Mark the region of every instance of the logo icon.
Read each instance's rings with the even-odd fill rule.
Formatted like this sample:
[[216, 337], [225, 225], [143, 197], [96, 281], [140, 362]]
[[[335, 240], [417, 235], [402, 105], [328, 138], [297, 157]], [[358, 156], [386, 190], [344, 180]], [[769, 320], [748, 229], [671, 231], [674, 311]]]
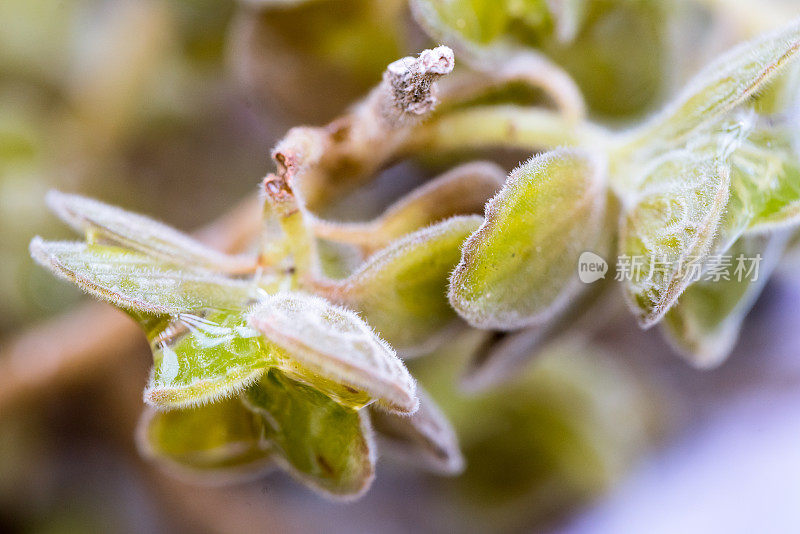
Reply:
[[585, 284], [589, 284], [606, 277], [609, 267], [605, 259], [591, 251], [585, 251], [580, 256], [578, 262], [578, 276], [581, 282]]

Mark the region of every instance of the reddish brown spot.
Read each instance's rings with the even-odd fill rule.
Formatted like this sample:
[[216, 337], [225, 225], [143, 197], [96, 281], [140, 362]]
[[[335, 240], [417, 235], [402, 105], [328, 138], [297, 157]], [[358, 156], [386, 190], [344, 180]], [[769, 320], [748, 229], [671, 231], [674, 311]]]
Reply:
[[264, 180], [263, 184], [265, 192], [275, 201], [283, 201], [292, 197], [293, 193], [287, 182], [281, 177], [274, 174], [269, 174]]
[[328, 476], [334, 476], [334, 469], [330, 464], [323, 456], [318, 454], [316, 458], [319, 465], [326, 474]]

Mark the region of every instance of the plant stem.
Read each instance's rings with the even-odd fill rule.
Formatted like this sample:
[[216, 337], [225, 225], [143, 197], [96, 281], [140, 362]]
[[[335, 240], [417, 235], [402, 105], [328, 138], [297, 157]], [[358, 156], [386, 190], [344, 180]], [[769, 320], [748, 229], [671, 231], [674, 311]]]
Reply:
[[585, 146], [605, 151], [615, 136], [612, 132], [587, 121], [576, 122], [565, 118], [562, 114], [544, 109], [509, 105], [480, 107], [446, 114], [420, 126], [404, 147], [411, 152], [417, 150], [446, 151], [492, 147], [512, 148], [534, 151], [548, 150], [563, 146]]

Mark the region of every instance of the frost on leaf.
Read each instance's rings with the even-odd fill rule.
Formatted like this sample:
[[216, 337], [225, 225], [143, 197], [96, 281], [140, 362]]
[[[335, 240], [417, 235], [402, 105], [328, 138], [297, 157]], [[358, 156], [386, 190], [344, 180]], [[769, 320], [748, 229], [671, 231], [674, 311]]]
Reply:
[[784, 248], [788, 237], [785, 232], [772, 235], [744, 236], [724, 255], [731, 260], [716, 265], [703, 276], [708, 277], [689, 286], [675, 305], [667, 313], [662, 323], [664, 333], [668, 341], [694, 365], [701, 368], [713, 367], [723, 362], [737, 341], [742, 322], [759, 295], [776, 266]]
[[415, 382], [391, 347], [384, 341], [356, 314], [318, 297], [300, 293], [279, 293], [264, 298], [247, 313], [248, 324], [261, 333], [267, 339], [285, 351], [289, 359], [283, 364], [291, 367], [292, 361], [297, 362], [294, 372], [314, 385], [313, 375], [349, 386], [354, 392], [362, 392], [393, 410], [404, 413], [413, 413], [418, 407]]
[[255, 267], [255, 258], [248, 256], [235, 256], [222, 253], [206, 246], [178, 230], [144, 216], [126, 211], [80, 195], [68, 194], [50, 190], [46, 198], [49, 207], [63, 220], [76, 230], [85, 233], [89, 242], [118, 245], [132, 249], [167, 262], [193, 269], [232, 273], [251, 272]]
[[253, 478], [272, 468], [271, 454], [261, 443], [263, 424], [261, 417], [246, 409], [238, 398], [223, 400], [207, 406], [162, 412], [148, 409], [142, 414], [137, 428], [136, 439], [139, 451], [144, 457], [161, 464], [168, 470], [209, 482], [229, 482]]
[[364, 493], [369, 487], [374, 476], [375, 455], [371, 428], [366, 410], [355, 411], [342, 406], [314, 388], [292, 380], [279, 371], [271, 370], [260, 381], [249, 388], [241, 395], [246, 406], [262, 418], [265, 438], [270, 445], [276, 460], [301, 482], [330, 496], [342, 498], [355, 498]]
[[318, 288], [330, 299], [358, 311], [390, 343], [405, 354], [422, 352], [439, 342], [442, 334], [459, 319], [448, 303], [446, 295], [449, 274], [458, 262], [463, 241], [478, 228], [482, 220], [481, 216], [461, 216], [451, 218], [403, 237], [373, 255], [350, 277]]
[[149, 404], [160, 409], [182, 408], [211, 403], [233, 395], [262, 376], [267, 368], [275, 364], [280, 355], [278, 349], [265, 342], [259, 332], [248, 326], [240, 314], [215, 310], [203, 310], [193, 313], [181, 314], [175, 318], [152, 318], [141, 321], [147, 332], [154, 358], [154, 364], [149, 382], [144, 392], [144, 400]]
[[479, 328], [514, 329], [543, 323], [565, 306], [581, 287], [576, 275], [579, 255], [597, 245], [602, 226], [605, 207], [605, 165], [584, 151], [562, 149], [536, 157], [513, 171], [502, 190], [486, 205], [486, 221], [464, 244], [461, 260], [451, 276], [449, 294], [451, 305], [471, 324]]
[[653, 163], [641, 185], [638, 195], [623, 214], [620, 232], [620, 258], [626, 262], [622, 275], [625, 282], [625, 293], [642, 327], [649, 327], [658, 322], [692, 281], [696, 269], [701, 267], [721, 225], [722, 217], [729, 198], [730, 180], [730, 169], [717, 158], [698, 159], [689, 151], [672, 151]]
[[447, 418], [429, 395], [418, 387], [417, 393], [420, 399], [419, 409], [414, 414], [407, 416], [386, 412], [379, 408], [371, 411], [371, 419], [375, 430], [382, 444], [395, 454], [414, 464], [420, 464], [436, 473], [451, 475], [459, 474], [464, 469], [464, 462], [455, 432]]
[[225, 309], [238, 309], [257, 294], [257, 289], [250, 281], [236, 280], [209, 273], [188, 271], [182, 266], [165, 262], [134, 251], [113, 246], [96, 245], [73, 242], [46, 242], [37, 237], [31, 243], [30, 248], [33, 259], [60, 277], [72, 282], [91, 295], [126, 310], [150, 313], [156, 315], [183, 313], [206, 307]]

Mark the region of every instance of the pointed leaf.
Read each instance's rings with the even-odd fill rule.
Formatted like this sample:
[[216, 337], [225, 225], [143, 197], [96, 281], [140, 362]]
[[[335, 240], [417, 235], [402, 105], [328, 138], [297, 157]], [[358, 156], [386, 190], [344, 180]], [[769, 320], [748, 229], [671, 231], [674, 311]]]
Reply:
[[126, 211], [114, 206], [105, 204], [96, 200], [72, 194], [50, 191], [46, 198], [48, 205], [59, 217], [78, 231], [86, 233], [88, 241], [117, 245], [135, 250], [161, 260], [193, 269], [233, 273], [250, 272], [255, 269], [255, 258], [250, 256], [235, 256], [225, 254], [210, 248], [178, 230], [144, 216]]
[[300, 364], [294, 371], [302, 375], [306, 369], [314, 374], [345, 385], [372, 398], [396, 411], [412, 413], [417, 409], [418, 401], [415, 395], [415, 382], [391, 347], [373, 332], [367, 324], [353, 312], [334, 305], [319, 297], [298, 293], [279, 293], [264, 298], [247, 313], [248, 324], [263, 334], [266, 339], [283, 349], [289, 357]]
[[272, 370], [243, 394], [243, 399], [248, 407], [263, 418], [266, 440], [272, 444], [276, 459], [282, 462], [289, 472], [299, 480], [314, 489], [335, 497], [355, 498], [364, 493], [369, 487], [374, 476], [375, 453], [373, 449], [372, 434], [366, 410], [356, 411], [343, 407], [312, 387], [293, 381], [277, 370]]
[[260, 417], [244, 407], [237, 397], [205, 406], [167, 412], [158, 412], [149, 408], [143, 413], [138, 426], [136, 437], [139, 450], [144, 457], [163, 464], [165, 468], [183, 474], [202, 476], [202, 480], [210, 482], [225, 482], [256, 477], [272, 467], [271, 454], [261, 444], [263, 423]]
[[707, 255], [721, 224], [723, 213], [729, 199], [730, 170], [714, 157], [699, 161], [690, 151], [673, 151], [654, 163], [643, 181], [639, 195], [623, 215], [620, 233], [620, 261], [625, 260], [627, 264], [618, 274], [625, 282], [626, 295], [642, 327], [647, 328], [659, 321], [689, 284], [694, 276], [693, 265], [700, 265]]
[[420, 463], [425, 467], [440, 474], [453, 475], [459, 474], [465, 467], [455, 432], [447, 418], [427, 393], [418, 388], [417, 393], [420, 398], [420, 407], [413, 415], [405, 416], [387, 412], [380, 409], [371, 410], [371, 418], [373, 426], [384, 445], [395, 454], [416, 464]]
[[265, 342], [259, 332], [248, 326], [241, 314], [214, 310], [200, 310], [193, 314], [182, 314], [175, 318], [155, 317], [144, 321], [154, 358], [154, 365], [149, 382], [144, 392], [144, 401], [160, 409], [168, 409], [190, 407], [214, 402], [233, 395], [261, 377], [267, 368], [274, 365], [282, 355], [278, 349]]
[[480, 328], [513, 329], [542, 323], [563, 307], [581, 287], [576, 268], [580, 254], [596, 246], [602, 225], [606, 198], [604, 165], [589, 154], [582, 151], [561, 149], [536, 157], [513, 171], [502, 190], [486, 205], [486, 221], [464, 244], [461, 261], [451, 275], [449, 297], [452, 306], [471, 324]]
[[694, 283], [686, 290], [673, 308], [667, 313], [663, 322], [663, 331], [668, 341], [694, 365], [703, 368], [713, 367], [720, 364], [727, 357], [737, 340], [742, 322], [759, 295], [778, 262], [789, 235], [784, 233], [770, 236], [743, 236], [725, 256], [730, 260], [719, 265], [714, 273], [705, 273], [708, 278]]
[[91, 295], [123, 309], [154, 314], [175, 314], [207, 307], [226, 309], [238, 309], [259, 292], [252, 282], [232, 279], [212, 274], [187, 271], [180, 266], [164, 262], [139, 253], [118, 247], [70, 242], [47, 242], [36, 236], [30, 244], [31, 254], [36, 261], [60, 277], [74, 283]]
[[795, 57], [800, 47], [800, 22], [795, 21], [776, 32], [764, 35], [736, 47], [720, 57], [707, 67], [690, 82], [678, 98], [638, 134], [639, 139], [659, 140], [670, 144], [683, 138], [690, 132], [719, 118], [757, 93], [780, 74], [785, 66]]
[[317, 290], [332, 300], [356, 310], [389, 342], [405, 354], [424, 352], [440, 342], [443, 334], [458, 322], [458, 317], [449, 304], [446, 296], [448, 276], [459, 259], [462, 242], [481, 224], [481, 216], [462, 216], [449, 219], [406, 236], [373, 255], [349, 278], [329, 284], [320, 284]]

